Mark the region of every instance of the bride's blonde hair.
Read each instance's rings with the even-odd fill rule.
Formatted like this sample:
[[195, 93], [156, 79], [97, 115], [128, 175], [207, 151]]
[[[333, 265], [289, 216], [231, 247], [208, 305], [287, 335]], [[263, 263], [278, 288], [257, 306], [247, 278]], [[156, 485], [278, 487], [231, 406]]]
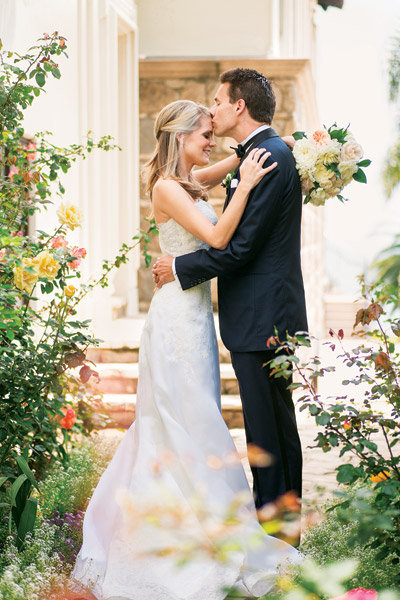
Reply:
[[202, 198], [206, 199], [207, 195], [204, 188], [195, 180], [190, 172], [188, 180], [183, 180], [178, 173], [179, 151], [180, 142], [177, 135], [190, 133], [197, 129], [200, 121], [203, 116], [211, 117], [208, 108], [189, 100], [179, 100], [169, 104], [160, 111], [155, 122], [154, 129], [156, 140], [156, 147], [150, 159], [145, 165], [142, 173], [144, 180], [146, 192], [152, 197], [152, 192], [155, 184], [159, 178], [168, 178], [176, 180], [194, 199]]

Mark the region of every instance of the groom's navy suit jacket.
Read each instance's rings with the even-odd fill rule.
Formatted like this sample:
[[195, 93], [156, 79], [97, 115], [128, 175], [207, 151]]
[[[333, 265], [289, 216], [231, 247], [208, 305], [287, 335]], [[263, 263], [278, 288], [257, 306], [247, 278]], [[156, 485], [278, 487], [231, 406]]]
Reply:
[[[218, 275], [218, 296], [220, 329], [222, 340], [228, 349], [235, 352], [244, 352], [266, 350], [266, 340], [278, 330], [281, 339], [286, 340], [286, 333], [293, 334], [297, 331], [307, 331], [306, 309], [300, 258], [300, 242], [302, 200], [301, 187], [293, 156], [290, 150], [273, 129], [269, 128], [259, 133], [250, 140], [250, 147], [264, 148], [272, 154], [266, 164], [278, 161], [278, 166], [263, 178], [261, 182], [251, 191], [243, 216], [231, 240], [225, 250], [204, 249], [175, 258], [176, 273], [183, 289], [188, 289]], [[230, 188], [227, 195], [226, 208], [235, 190]], [[238, 168], [235, 178], [240, 179], [240, 173]]]

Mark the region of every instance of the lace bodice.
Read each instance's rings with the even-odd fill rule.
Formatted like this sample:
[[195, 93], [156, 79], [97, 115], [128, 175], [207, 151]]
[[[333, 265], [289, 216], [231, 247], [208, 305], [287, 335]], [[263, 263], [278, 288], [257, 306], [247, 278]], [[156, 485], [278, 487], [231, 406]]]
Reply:
[[[159, 242], [162, 253], [176, 257], [191, 252], [193, 252], [201, 248], [206, 248], [209, 246], [186, 230], [171, 218], [169, 221], [158, 224], [159, 234]], [[218, 221], [214, 210], [210, 204], [204, 200], [201, 199], [195, 202], [195, 206], [214, 224]]]

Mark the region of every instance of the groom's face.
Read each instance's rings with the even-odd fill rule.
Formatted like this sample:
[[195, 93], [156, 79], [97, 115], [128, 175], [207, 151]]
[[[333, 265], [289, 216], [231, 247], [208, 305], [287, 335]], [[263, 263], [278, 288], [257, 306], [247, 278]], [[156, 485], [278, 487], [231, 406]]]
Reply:
[[232, 136], [232, 132], [237, 125], [238, 117], [236, 109], [236, 104], [231, 104], [229, 96], [229, 83], [223, 83], [218, 89], [214, 99], [214, 104], [210, 110], [213, 121], [213, 126], [215, 135], [220, 137], [227, 136]]

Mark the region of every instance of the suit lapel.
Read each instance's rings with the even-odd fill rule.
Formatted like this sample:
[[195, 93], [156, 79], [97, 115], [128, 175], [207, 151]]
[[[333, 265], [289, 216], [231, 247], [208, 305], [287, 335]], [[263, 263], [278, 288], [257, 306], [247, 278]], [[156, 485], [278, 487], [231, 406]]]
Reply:
[[[268, 127], [270, 128], [263, 130], [249, 140], [245, 147], [245, 153], [236, 169], [232, 179], [239, 179], [239, 169], [241, 165], [244, 160], [248, 155], [253, 148], [257, 147], [257, 144], [271, 138], [275, 137], [279, 137], [278, 135], [272, 127]], [[226, 197], [223, 209], [224, 212], [234, 192], [231, 193], [231, 188], [229, 187], [226, 192]]]

